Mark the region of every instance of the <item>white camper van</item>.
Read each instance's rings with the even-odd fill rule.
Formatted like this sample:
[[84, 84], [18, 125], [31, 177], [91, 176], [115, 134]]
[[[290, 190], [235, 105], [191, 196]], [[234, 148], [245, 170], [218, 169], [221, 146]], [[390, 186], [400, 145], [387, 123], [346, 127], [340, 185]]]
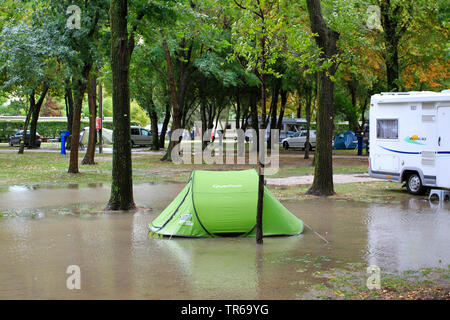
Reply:
[[423, 194], [427, 187], [450, 189], [450, 90], [445, 90], [441, 92], [416, 92], [394, 93], [383, 93], [372, 96], [370, 108], [370, 125], [369, 144], [370, 148], [369, 167], [370, 176], [398, 182], [405, 182], [409, 192], [413, 194]]

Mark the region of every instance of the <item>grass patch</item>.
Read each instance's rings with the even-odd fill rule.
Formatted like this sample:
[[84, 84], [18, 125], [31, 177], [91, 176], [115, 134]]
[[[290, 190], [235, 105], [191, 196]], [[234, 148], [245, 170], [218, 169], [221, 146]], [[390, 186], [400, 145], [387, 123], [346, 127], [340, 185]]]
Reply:
[[[11, 185], [15, 184], [30, 185], [64, 185], [70, 183], [84, 184], [105, 182], [111, 182], [112, 164], [112, 154], [96, 154], [96, 165], [80, 165], [85, 152], [80, 152], [79, 174], [68, 174], [69, 155], [60, 155], [57, 149], [50, 152], [31, 152], [27, 150], [23, 155], [19, 155], [15, 152], [0, 152], [0, 185]], [[179, 165], [172, 162], [160, 161], [162, 154], [148, 154], [132, 153], [133, 179], [134, 183], [151, 182], [186, 182], [192, 170], [196, 169], [217, 170], [237, 170], [254, 168], [254, 165], [231, 165], [183, 164]], [[411, 197], [408, 193], [401, 190], [400, 185], [388, 182], [371, 182], [367, 183], [335, 184], [336, 195], [330, 198], [341, 199], [350, 199], [368, 202], [391, 202], [400, 201], [406, 197]], [[314, 168], [311, 164], [311, 160], [304, 160], [299, 154], [299, 157], [280, 157], [280, 169], [277, 175], [270, 177], [285, 177], [302, 175], [314, 173]], [[334, 173], [360, 173], [367, 172], [367, 166], [366, 159], [334, 159]], [[282, 187], [271, 187], [276, 196], [282, 199], [289, 199], [302, 200], [312, 198], [304, 194], [310, 186]], [[348, 154], [351, 150], [335, 150], [336, 153]]]
[[[384, 181], [378, 182], [357, 183], [339, 184], [335, 184], [334, 187], [336, 194], [328, 198], [330, 199], [341, 200], [351, 200], [372, 203], [396, 203], [412, 197], [405, 189], [402, 189], [400, 184]], [[306, 185], [305, 186], [285, 187], [274, 187], [270, 190], [276, 195], [278, 199], [285, 200], [304, 200], [317, 198], [315, 196], [305, 195], [310, 186]]]
[[373, 299], [390, 300], [446, 300], [450, 299], [450, 286], [447, 280], [450, 272], [450, 268], [446, 269], [440, 268], [427, 268], [428, 273], [425, 276], [421, 270], [409, 270], [399, 274], [395, 274], [382, 271], [380, 279], [381, 283], [380, 289], [367, 289], [366, 282], [369, 275], [360, 269], [362, 268], [347, 264], [350, 269], [333, 269], [314, 273], [315, 277], [323, 281], [319, 284], [310, 285], [308, 292], [304, 293], [302, 297], [313, 297], [319, 299], [360, 299], [369, 300]]

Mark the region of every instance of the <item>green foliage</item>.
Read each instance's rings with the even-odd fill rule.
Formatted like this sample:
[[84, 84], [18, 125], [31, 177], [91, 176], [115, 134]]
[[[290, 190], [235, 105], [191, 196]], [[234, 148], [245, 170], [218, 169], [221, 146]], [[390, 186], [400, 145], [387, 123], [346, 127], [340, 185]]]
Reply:
[[131, 121], [137, 123], [141, 126], [145, 126], [149, 124], [150, 120], [146, 112], [137, 102], [133, 101], [132, 101], [130, 105], [131, 111], [130, 109], [131, 117]]
[[[248, 0], [168, 0], [129, 0], [128, 31], [135, 30], [135, 45], [130, 68], [131, 118], [142, 125], [148, 124], [148, 110], [155, 110], [161, 120], [170, 98], [167, 81], [161, 73], [168, 73], [162, 43], [167, 42], [176, 79], [183, 73], [188, 78], [186, 91], [182, 108], [187, 118], [185, 126], [200, 118], [201, 105], [211, 108], [212, 118], [222, 109], [221, 117], [234, 112], [239, 100], [241, 117], [246, 113], [256, 88], [261, 86], [261, 73], [266, 75], [268, 100], [274, 78], [281, 77], [283, 90], [289, 90], [288, 109], [301, 106], [303, 115], [308, 90], [313, 93], [313, 109], [316, 102], [314, 80], [316, 72], [328, 67], [333, 60], [323, 61], [311, 31], [306, 2], [301, 0], [260, 1]], [[79, 78], [84, 61], [91, 61], [106, 90], [103, 106], [103, 116], [112, 117], [110, 60], [109, 0], [76, 0], [22, 1], [0, 0], [0, 114], [26, 115], [29, 96], [34, 89], [37, 95], [45, 83], [51, 86], [50, 94], [57, 101], [64, 101], [63, 80]], [[370, 29], [367, 24], [369, 5], [381, 5], [382, 0], [321, 0], [322, 12], [328, 26], [339, 33], [339, 53], [335, 58], [339, 68], [333, 79], [335, 83], [335, 119], [353, 122], [360, 117], [366, 101], [373, 94], [386, 90], [385, 41], [383, 29]], [[412, 1], [391, 0], [392, 8], [399, 4], [401, 25], [409, 23], [399, 44], [400, 82], [404, 90], [441, 90], [448, 87], [450, 46], [449, 41], [450, 2], [443, 0], [416, 0], [411, 11], [406, 10]], [[69, 4], [78, 5], [82, 10], [81, 30], [66, 28], [67, 17], [66, 10]], [[60, 130], [55, 127], [47, 132], [45, 128], [40, 130], [51, 136]], [[88, 115], [87, 105], [84, 101], [83, 117]], [[261, 46], [263, 37], [266, 45], [264, 57]], [[89, 32], [95, 32], [94, 37], [89, 40]], [[10, 104], [4, 105], [9, 98], [14, 98]], [[181, 70], [182, 63], [186, 63], [185, 69]]]
[[343, 94], [341, 92], [335, 91], [334, 100], [335, 113], [335, 117], [336, 121], [348, 121], [351, 123], [355, 123], [358, 119], [358, 109], [354, 108], [354, 107], [349, 99]]
[[22, 116], [26, 115], [26, 111], [27, 107], [26, 103], [22, 100], [13, 100], [8, 104], [6, 104], [0, 105], [0, 115], [18, 116]]

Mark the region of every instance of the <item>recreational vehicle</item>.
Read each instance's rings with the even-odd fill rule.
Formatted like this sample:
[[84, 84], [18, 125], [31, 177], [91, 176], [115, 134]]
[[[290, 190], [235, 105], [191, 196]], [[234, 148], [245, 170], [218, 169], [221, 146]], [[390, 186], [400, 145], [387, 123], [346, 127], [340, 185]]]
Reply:
[[383, 93], [372, 96], [370, 107], [370, 141], [369, 172], [370, 176], [398, 182], [405, 182], [409, 192], [413, 194], [423, 194], [428, 187], [450, 189], [450, 90], [445, 90], [441, 92], [416, 92], [394, 93]]

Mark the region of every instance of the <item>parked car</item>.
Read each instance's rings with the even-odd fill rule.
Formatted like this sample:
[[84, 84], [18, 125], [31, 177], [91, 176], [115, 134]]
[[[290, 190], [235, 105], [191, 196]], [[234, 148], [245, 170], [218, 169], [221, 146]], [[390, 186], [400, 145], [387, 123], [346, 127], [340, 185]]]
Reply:
[[[13, 147], [14, 146], [19, 146], [21, 141], [23, 137], [23, 130], [18, 130], [14, 135], [10, 136], [9, 141], [9, 146]], [[41, 136], [37, 131], [36, 133], [36, 147], [40, 147], [42, 141]], [[25, 141], [25, 146], [29, 146], [30, 136], [30, 130], [27, 130], [27, 133]]]
[[[307, 131], [305, 130], [301, 130], [303, 131], [297, 132], [291, 137], [286, 138], [282, 140], [282, 144], [283, 148], [287, 150], [290, 148], [300, 148], [305, 151], [306, 145], [306, 139]], [[316, 144], [316, 131], [314, 130], [310, 130], [309, 149], [312, 150], [315, 148]]]
[[132, 146], [150, 146], [152, 143], [152, 136], [151, 132], [144, 128], [137, 126], [131, 126], [131, 134]]

